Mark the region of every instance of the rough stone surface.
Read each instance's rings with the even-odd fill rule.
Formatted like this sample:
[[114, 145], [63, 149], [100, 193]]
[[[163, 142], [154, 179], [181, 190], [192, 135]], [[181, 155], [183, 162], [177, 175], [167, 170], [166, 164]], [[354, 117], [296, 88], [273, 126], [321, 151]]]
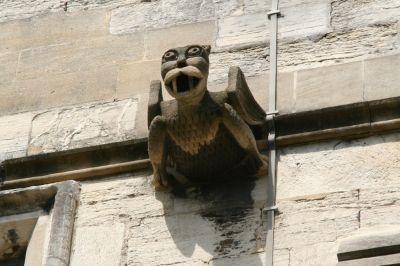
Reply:
[[50, 215], [41, 215], [38, 219], [29, 241], [25, 257], [25, 265], [28, 266], [42, 265], [46, 248], [48, 244], [49, 232], [49, 227]]
[[374, 100], [388, 98], [398, 96], [400, 95], [400, 68], [394, 66], [400, 65], [400, 54], [384, 57], [368, 60], [365, 61], [365, 100]]
[[11, 87], [7, 87], [0, 93], [4, 95], [1, 101], [0, 115], [28, 111], [43, 110], [54, 107], [59, 107], [68, 105], [79, 104], [96, 101], [112, 100], [115, 96], [117, 79], [117, 66], [110, 66], [108, 67], [99, 67], [92, 70], [67, 73], [42, 75], [32, 79], [26, 79], [16, 80]]
[[[71, 43], [82, 40], [103, 36], [108, 34], [107, 12], [103, 10], [90, 11], [69, 13], [60, 12], [52, 13], [23, 20], [18, 20], [6, 23], [0, 23], [0, 39], [2, 44], [0, 48], [0, 53], [11, 52], [17, 52], [26, 49], [37, 47], [59, 44]], [[9, 2], [25, 2], [23, 1], [6, 1]], [[25, 3], [25, 7], [31, 4]], [[34, 3], [39, 1], [30, 1]]]
[[78, 41], [61, 44], [36, 48], [22, 51], [20, 55], [17, 74], [17, 79], [28, 79], [38, 77], [45, 74], [55, 74], [77, 72], [86, 71], [102, 67], [115, 65], [117, 63], [137, 60], [143, 58], [143, 40], [141, 35], [125, 35], [123, 36], [110, 36], [95, 38], [88, 40]]
[[124, 235], [125, 229], [124, 224], [118, 223], [110, 225], [104, 225], [85, 227], [79, 227], [75, 232], [74, 246], [79, 248], [72, 249], [70, 265], [84, 266], [101, 265], [120, 265], [121, 257], [121, 252], [124, 241]]
[[[295, 73], [293, 72], [286, 72], [282, 73], [278, 73], [277, 104], [278, 109], [281, 114], [293, 112], [294, 108], [295, 100], [295, 94], [294, 85], [295, 81], [294, 77]], [[261, 107], [267, 112], [269, 104], [268, 102], [269, 75], [268, 71], [266, 74], [258, 76], [252, 77], [246, 77], [246, 81], [254, 97]], [[222, 91], [227, 87], [227, 83], [214, 84], [210, 84], [209, 89], [211, 91]]]
[[118, 102], [100, 104], [92, 104], [81, 106], [51, 110], [39, 113], [33, 118], [31, 134], [31, 138], [29, 144], [29, 154], [33, 154], [93, 145], [98, 144], [118, 141], [132, 138], [136, 135], [134, 131], [135, 125], [135, 117], [137, 109], [137, 101], [134, 99], [129, 99]]
[[378, 136], [362, 139], [350, 141], [337, 141], [286, 148], [280, 151], [278, 173], [278, 197], [283, 198], [327, 192], [352, 189], [367, 188], [399, 184], [399, 178], [400, 168], [398, 152], [400, 148], [400, 134], [396, 134]]
[[[171, 48], [184, 46], [194, 44], [209, 45], [213, 46], [216, 33], [216, 22], [212, 20], [194, 24], [188, 24], [171, 27], [164, 29], [150, 30], [146, 32], [145, 39], [145, 58], [157, 60], [161, 63], [161, 58], [165, 51]], [[213, 50], [214, 46], [210, 49]]]
[[32, 119], [33, 115], [32, 113], [24, 113], [8, 116], [4, 116], [0, 117], [0, 161], [13, 158], [26, 156]]
[[[116, 92], [116, 98], [121, 99], [134, 96], [137, 97], [137, 95], [142, 94], [149, 93], [150, 87], [150, 82], [153, 80], [162, 80], [160, 72], [161, 66], [161, 56], [160, 59], [151, 61], [142, 61], [137, 63], [127, 64], [120, 66], [119, 70], [117, 87]], [[142, 110], [146, 110], [147, 108], [146, 106], [145, 109], [139, 109]]]
[[314, 69], [310, 69], [299, 71], [297, 73], [295, 96], [296, 97], [295, 108], [296, 111], [314, 110], [328, 107], [349, 104], [363, 101], [363, 71], [362, 62], [354, 62], [356, 63], [341, 64], [328, 67], [322, 67]]
[[[287, 2], [283, 1], [280, 5], [280, 9], [283, 16], [279, 21], [279, 30], [280, 38], [295, 38], [320, 34], [326, 34], [329, 30], [329, 20], [330, 6], [327, 1], [297, 1]], [[260, 9], [257, 13], [242, 11], [244, 14], [232, 16], [228, 16], [219, 20], [218, 25], [218, 35], [216, 41], [216, 45], [220, 48], [229, 48], [251, 44], [264, 43], [269, 40], [270, 30], [269, 22], [265, 10]], [[254, 1], [259, 6], [261, 1]], [[249, 9], [253, 11], [257, 11], [254, 7]], [[245, 4], [250, 5], [250, 3]]]
[[162, 0], [158, 1], [144, 2], [140, 4], [125, 6], [112, 10], [110, 24], [110, 32], [113, 34], [120, 34], [134, 32], [149, 28], [165, 28], [169, 26], [206, 21], [214, 18], [214, 6], [212, 0], [194, 0], [190, 1], [168, 0]]
[[[155, 193], [148, 179], [148, 172], [126, 175], [112, 178], [102, 181], [96, 181], [84, 182], [82, 186], [81, 199], [75, 226], [81, 228], [96, 230], [103, 226], [111, 227], [115, 224], [125, 224], [124, 243], [120, 251], [122, 264], [133, 265], [186, 264], [195, 265], [209, 262], [215, 265], [229, 265], [232, 260], [224, 259], [229, 257], [236, 258], [243, 256], [243, 261], [254, 261], [258, 265], [262, 265], [263, 256], [251, 255], [255, 252], [262, 252], [264, 243], [263, 223], [261, 211], [257, 204], [261, 204], [261, 195], [265, 202], [265, 196], [260, 194], [261, 190], [265, 191], [265, 179], [237, 184], [228, 185], [221, 194], [221, 189], [217, 187], [201, 191], [203, 196], [190, 198], [181, 198], [165, 192], [159, 192]], [[83, 238], [84, 232], [81, 237], [76, 233], [73, 248], [77, 252], [82, 244], [76, 239]], [[80, 258], [90, 258], [97, 250], [85, 249], [87, 252]], [[107, 252], [109, 245], [103, 242], [102, 251]], [[288, 257], [288, 252], [281, 251], [282, 260]], [[238, 191], [243, 191], [244, 187], [247, 194], [238, 195]]]
[[356, 28], [360, 26], [376, 24], [399, 21], [400, 7], [398, 2], [390, 0], [372, 1], [362, 1], [352, 0], [348, 1], [334, 0], [332, 3], [332, 26], [335, 28]]

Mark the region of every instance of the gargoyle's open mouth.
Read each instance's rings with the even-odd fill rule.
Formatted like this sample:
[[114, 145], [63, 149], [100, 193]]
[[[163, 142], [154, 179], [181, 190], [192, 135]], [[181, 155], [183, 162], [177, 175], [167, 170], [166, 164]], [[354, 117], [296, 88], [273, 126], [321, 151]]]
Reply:
[[179, 93], [186, 92], [191, 90], [196, 87], [200, 80], [201, 79], [195, 78], [197, 77], [188, 76], [182, 73], [181, 74], [172, 80], [168, 85], [174, 92]]
[[197, 90], [199, 84], [204, 77], [200, 70], [196, 67], [192, 66], [187, 66], [183, 68], [175, 68], [167, 72], [164, 78], [164, 81], [167, 88], [172, 94], [184, 96], [188, 92]]

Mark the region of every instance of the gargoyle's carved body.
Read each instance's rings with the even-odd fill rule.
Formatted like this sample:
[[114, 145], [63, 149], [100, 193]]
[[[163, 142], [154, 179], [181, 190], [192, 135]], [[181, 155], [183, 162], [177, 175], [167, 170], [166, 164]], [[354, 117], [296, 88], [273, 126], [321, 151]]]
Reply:
[[[258, 152], [254, 136], [246, 120], [255, 126], [264, 123], [264, 113], [257, 105], [255, 109], [246, 103], [249, 99], [240, 99], [248, 97], [249, 91], [239, 92], [239, 96], [236, 88], [223, 92], [213, 93], [207, 91], [206, 86], [208, 71], [208, 47], [190, 46], [167, 51], [163, 58], [162, 74], [166, 88], [176, 100], [162, 102], [160, 83], [153, 82], [150, 95], [149, 110], [149, 121], [150, 125], [149, 136], [149, 155], [152, 162], [154, 173], [154, 185], [158, 188], [180, 185], [185, 185], [223, 180], [229, 178], [254, 175], [266, 162], [265, 158]], [[239, 69], [233, 69], [238, 71], [236, 79], [244, 78]], [[250, 93], [250, 102], [255, 102]], [[242, 113], [243, 117], [238, 113]]]

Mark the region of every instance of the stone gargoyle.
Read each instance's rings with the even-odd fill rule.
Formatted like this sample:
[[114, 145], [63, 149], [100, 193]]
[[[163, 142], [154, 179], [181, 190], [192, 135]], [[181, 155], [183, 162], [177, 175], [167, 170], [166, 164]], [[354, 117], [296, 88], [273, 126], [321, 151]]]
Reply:
[[148, 150], [153, 169], [153, 183], [156, 189], [174, 188], [174, 186], [187, 187], [213, 182], [219, 182], [233, 178], [243, 178], [256, 175], [263, 169], [267, 169], [267, 157], [259, 153], [256, 143], [256, 136], [260, 136], [261, 129], [265, 123], [265, 113], [255, 100], [248, 87], [242, 72], [239, 67], [231, 67], [229, 71], [229, 83], [225, 91], [211, 92], [207, 90], [207, 82], [209, 71], [209, 60], [210, 46], [192, 45], [184, 47], [179, 47], [166, 51], [162, 58], [161, 74], [166, 90], [175, 100], [163, 101], [161, 81], [151, 81], [148, 111], [149, 139]]

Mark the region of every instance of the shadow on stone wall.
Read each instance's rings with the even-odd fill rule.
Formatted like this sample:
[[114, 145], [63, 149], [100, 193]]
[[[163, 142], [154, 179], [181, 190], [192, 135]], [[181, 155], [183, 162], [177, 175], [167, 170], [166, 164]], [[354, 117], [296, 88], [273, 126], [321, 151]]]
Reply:
[[[195, 260], [210, 261], [210, 254], [213, 265], [232, 265], [232, 261], [225, 258], [232, 258], [236, 261], [242, 256], [249, 256], [262, 250], [265, 244], [265, 230], [263, 230], [263, 220], [261, 208], [255, 208], [252, 192], [256, 184], [256, 178], [248, 179], [199, 187], [195, 190], [188, 193], [174, 193], [174, 207], [172, 212], [165, 216], [166, 224], [176, 246], [185, 257]], [[251, 262], [255, 266], [262, 265], [261, 260], [255, 255]], [[161, 200], [166, 197], [156, 197]], [[167, 206], [163, 201], [165, 211]]]

